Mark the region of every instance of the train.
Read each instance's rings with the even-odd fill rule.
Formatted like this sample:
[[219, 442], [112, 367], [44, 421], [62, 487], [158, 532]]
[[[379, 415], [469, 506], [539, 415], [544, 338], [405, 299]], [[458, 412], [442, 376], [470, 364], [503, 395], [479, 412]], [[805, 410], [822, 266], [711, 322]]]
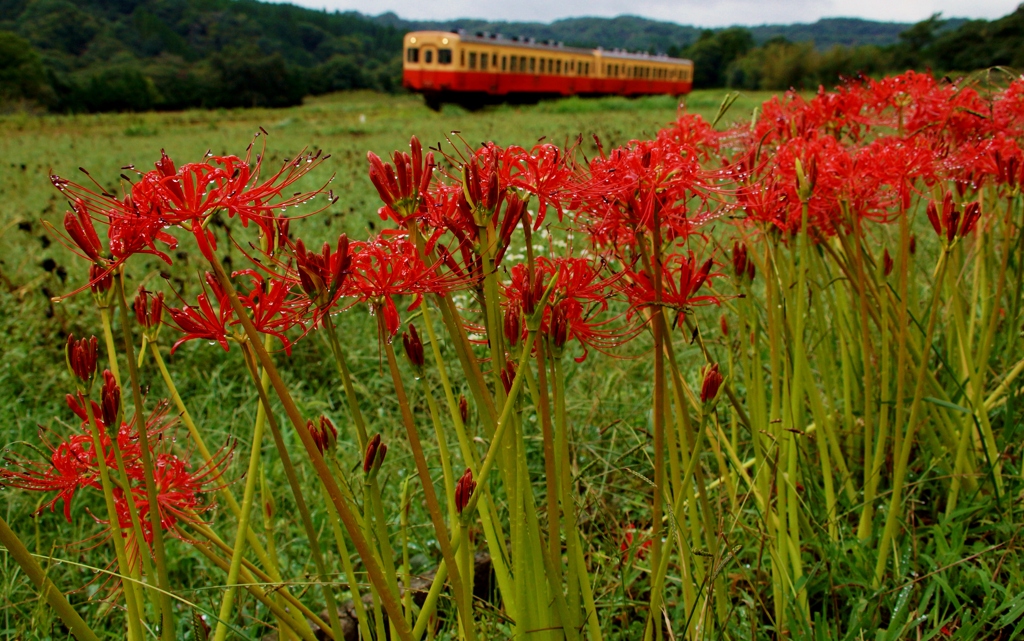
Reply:
[[617, 50], [576, 48], [550, 41], [538, 42], [532, 38], [516, 37], [506, 38], [500, 34], [479, 32], [471, 35], [463, 31], [417, 31], [405, 34], [403, 50], [403, 87], [424, 95], [426, 104], [437, 111], [443, 103], [455, 103], [470, 108], [502, 102], [523, 103], [572, 95], [589, 96], [619, 95], [636, 96], [661, 94], [682, 95], [692, 90], [693, 64], [691, 60]]

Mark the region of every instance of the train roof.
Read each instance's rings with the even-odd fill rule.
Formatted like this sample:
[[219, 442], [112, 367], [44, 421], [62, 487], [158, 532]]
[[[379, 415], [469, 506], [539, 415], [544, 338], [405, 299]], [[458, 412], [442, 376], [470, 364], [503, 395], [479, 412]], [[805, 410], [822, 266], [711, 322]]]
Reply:
[[598, 54], [605, 58], [611, 58], [642, 62], [653, 62], [686, 65], [692, 65], [692, 60], [673, 58], [663, 54], [654, 55], [646, 53], [631, 53], [624, 50], [615, 49], [567, 47], [563, 43], [549, 40], [541, 41], [520, 36], [512, 37], [506, 37], [499, 33], [477, 32], [472, 34], [460, 29], [449, 32], [433, 31], [409, 32], [406, 36], [419, 34], [444, 35], [450, 37], [455, 37], [458, 41], [475, 44], [488, 44], [528, 49], [538, 51], [581, 54], [590, 55]]

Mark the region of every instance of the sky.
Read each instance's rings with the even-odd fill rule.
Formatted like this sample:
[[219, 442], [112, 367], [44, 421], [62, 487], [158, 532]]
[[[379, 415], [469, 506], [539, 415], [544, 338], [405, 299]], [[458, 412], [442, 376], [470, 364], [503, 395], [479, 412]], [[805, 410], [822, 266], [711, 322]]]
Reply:
[[353, 11], [374, 15], [391, 11], [404, 19], [427, 20], [444, 20], [456, 18], [481, 18], [491, 20], [549, 22], [560, 18], [590, 16], [610, 17], [627, 14], [704, 27], [743, 25], [809, 23], [824, 17], [856, 17], [882, 21], [917, 22], [941, 11], [944, 17], [997, 18], [1012, 12], [1021, 0], [859, 0], [855, 2], [848, 0], [506, 0], [374, 0], [284, 0], [293, 4], [319, 9]]

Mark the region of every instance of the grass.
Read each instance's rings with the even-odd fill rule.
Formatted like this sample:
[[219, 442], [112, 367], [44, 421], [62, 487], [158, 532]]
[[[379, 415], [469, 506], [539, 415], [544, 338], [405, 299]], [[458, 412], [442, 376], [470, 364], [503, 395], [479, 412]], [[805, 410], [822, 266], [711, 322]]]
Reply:
[[[70, 418], [62, 400], [68, 386], [61, 349], [66, 334], [92, 333], [99, 324], [87, 295], [56, 305], [49, 299], [83, 282], [82, 265], [48, 235], [39, 220], [57, 223], [67, 207], [48, 179], [50, 172], [74, 178], [80, 165], [114, 194], [123, 164], [148, 169], [164, 149], [178, 161], [200, 159], [205, 152], [240, 154], [261, 126], [269, 132], [270, 167], [305, 147], [323, 149], [333, 156], [301, 186], [310, 188], [330, 179], [339, 201], [318, 217], [295, 224], [296, 234], [313, 241], [334, 238], [341, 230], [361, 239], [379, 226], [379, 200], [367, 177], [366, 151], [384, 155], [407, 146], [410, 134], [436, 145], [454, 130], [473, 146], [483, 141], [528, 147], [542, 137], [564, 145], [582, 134], [581, 154], [595, 155], [594, 134], [607, 149], [650, 136], [676, 116], [676, 101], [670, 97], [569, 99], [522, 107], [495, 107], [472, 113], [450, 105], [437, 114], [426, 109], [418, 97], [349, 93], [318, 98], [294, 109], [73, 116], [6, 116], [0, 120], [0, 444], [23, 453], [41, 426], [61, 432]], [[874, 556], [851, 535], [831, 542], [820, 522], [802, 524], [807, 547], [818, 551], [803, 570], [815, 629], [794, 627], [792, 636], [806, 639], [1014, 638], [1024, 611], [1024, 587], [1019, 549], [1019, 482], [1009, 481], [1005, 505], [983, 492], [965, 499], [949, 518], [932, 518], [927, 491], [936, 471], [915, 468], [907, 480], [907, 527], [914, 535], [899, 539], [893, 580], [872, 589]], [[572, 464], [577, 480], [581, 531], [589, 533], [594, 573], [606, 589], [598, 601], [611, 639], [642, 637], [647, 579], [641, 563], [624, 562], [620, 547], [627, 524], [649, 518], [652, 363], [645, 344], [633, 342], [625, 359], [592, 353], [583, 366], [567, 367], [568, 412], [576, 432]], [[51, 555], [49, 574], [62, 587], [84, 586], [69, 597], [93, 627], [113, 639], [124, 633], [105, 625], [102, 571], [109, 561], [105, 546], [95, 553], [88, 538], [101, 529], [90, 517], [102, 504], [76, 499], [71, 526], [57, 513], [28, 518], [37, 506], [26, 492], [0, 489], [4, 515], [36, 554]], [[177, 385], [211, 446], [234, 442], [237, 454], [227, 474], [240, 496], [256, 403], [236, 349], [227, 359], [216, 346], [188, 344], [172, 358]], [[397, 505], [402, 478], [394, 470], [414, 470], [379, 344], [366, 340], [375, 331], [364, 309], [352, 309], [337, 319], [371, 434], [382, 431], [390, 448], [381, 484], [386, 504]], [[300, 342], [282, 369], [304, 416], [324, 413], [339, 420], [343, 463], [353, 469], [361, 464], [329, 350], [318, 337]], [[734, 534], [749, 545], [723, 573], [729, 592], [729, 638], [772, 638], [763, 617], [772, 578], [750, 541], [763, 540], [763, 532], [741, 531]], [[0, 552], [0, 633], [7, 638], [66, 638], [66, 634], [7, 555]], [[217, 612], [224, 575], [180, 542], [169, 541], [170, 578], [178, 594], [206, 612]], [[284, 577], [316, 575], [294, 506], [284, 492], [277, 499], [278, 548]], [[171, 270], [156, 260], [137, 260], [129, 274], [132, 285], [157, 280], [164, 269], [180, 287], [201, 267], [180, 254]], [[432, 529], [420, 524], [412, 530], [413, 569], [422, 573], [434, 568]], [[720, 92], [696, 92], [686, 98], [687, 109], [713, 120], [723, 96]], [[745, 121], [768, 94], [741, 95], [723, 122]], [[237, 623], [255, 636], [255, 603], [242, 592]], [[167, 396], [150, 359], [142, 365], [151, 399]], [[679, 362], [701, 364], [700, 349], [676, 335]], [[499, 614], [481, 615], [481, 627], [498, 639], [508, 627]], [[1001, 417], [1004, 440], [1019, 439], [1020, 417], [1012, 414]], [[665, 603], [682, 604], [680, 580], [669, 572]], [[809, 506], [825, 504], [819, 485], [809, 483], [800, 500]], [[531, 478], [545, 474], [539, 444], [528, 460]], [[313, 504], [313, 518], [329, 540], [325, 506]], [[307, 465], [297, 466], [303, 486], [316, 487], [317, 479]], [[729, 506], [719, 498], [738, 524], [754, 505]], [[266, 465], [271, 486], [284, 487], [284, 476], [275, 465]], [[422, 395], [412, 395], [414, 413], [429, 414]], [[411, 523], [428, 524], [424, 509], [416, 505]], [[717, 323], [717, 311], [698, 312], [704, 325]], [[293, 430], [283, 430], [289, 447], [300, 448]], [[312, 603], [318, 598], [310, 585], [297, 585]], [[218, 508], [209, 514], [214, 522], [231, 523]], [[683, 621], [689, 614], [677, 606], [667, 615]], [[695, 365], [689, 383], [699, 390]], [[431, 440], [426, 457], [438, 456]]]

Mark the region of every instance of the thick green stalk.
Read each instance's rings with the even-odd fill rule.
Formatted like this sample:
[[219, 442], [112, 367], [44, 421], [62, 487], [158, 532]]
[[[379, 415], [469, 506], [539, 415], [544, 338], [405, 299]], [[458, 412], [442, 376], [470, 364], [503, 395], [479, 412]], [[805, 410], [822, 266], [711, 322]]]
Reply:
[[145, 423], [144, 405], [136, 362], [128, 312], [123, 283], [124, 275], [122, 271], [115, 280], [115, 296], [119, 303], [124, 343], [124, 353], [127, 361], [132, 389], [135, 415], [140, 444], [140, 457], [142, 464], [147, 499], [150, 507], [149, 514], [152, 530], [153, 545], [158, 585], [161, 591], [160, 598], [162, 617], [161, 638], [165, 641], [174, 641], [176, 634], [170, 584], [167, 566], [165, 545], [151, 451]]
[[361, 412], [350, 372], [345, 361], [343, 351], [338, 340], [333, 321], [329, 313], [324, 313], [324, 324], [326, 328], [330, 346], [343, 383], [349, 408], [356, 426], [360, 451], [364, 451], [368, 441], [368, 436], [364, 419]]
[[[388, 591], [386, 579], [373, 557], [370, 547], [360, 531], [359, 525], [311, 436], [305, 428], [305, 424], [297, 407], [270, 356], [259, 342], [259, 333], [244, 309], [231, 282], [218, 260], [210, 261], [218, 281], [225, 290], [233, 309], [252, 345], [261, 364], [268, 372], [271, 382], [317, 473], [326, 487], [329, 498], [334, 502], [340, 516], [353, 540], [354, 545], [365, 565], [371, 582], [381, 596], [390, 618], [401, 620], [398, 631], [403, 641], [410, 641], [411, 633], [402, 616], [402, 608], [397, 596]], [[271, 413], [269, 417], [272, 432], [276, 432], [275, 422]]]
[[908, 465], [923, 396], [925, 377], [929, 360], [928, 356], [934, 335], [937, 320], [942, 282], [948, 261], [948, 248], [940, 255], [930, 307], [929, 319], [916, 379], [914, 396], [910, 408], [905, 437], [901, 448], [898, 452], [893, 477], [893, 484], [890, 501], [890, 506], [878, 548], [878, 556], [874, 575], [873, 586], [877, 587], [880, 583], [886, 567], [891, 542], [895, 536], [897, 523], [902, 513], [902, 491]]
[[110, 307], [106, 305], [100, 305], [99, 308], [104, 336], [105, 345], [107, 351], [109, 368], [114, 377], [116, 383], [121, 387], [121, 382], [116, 354], [116, 343], [113, 334]]
[[[252, 437], [251, 449], [237, 530], [227, 577], [227, 588], [222, 598], [214, 637], [214, 641], [225, 641], [228, 631], [226, 623], [231, 617], [237, 590], [238, 577], [245, 551], [246, 536], [249, 531], [251, 511], [255, 499], [257, 479], [258, 479], [264, 427], [266, 422], [266, 407], [259, 401]], [[265, 371], [258, 376], [254, 376], [254, 384], [263, 388], [264, 394], [269, 386], [269, 381]]]
[[78, 641], [100, 641], [98, 637], [69, 603], [64, 595], [54, 583], [50, 580], [29, 551], [0, 515], [0, 542], [7, 550], [33, 583], [38, 593], [53, 609]]
[[[127, 612], [127, 624], [129, 641], [140, 641], [144, 639], [142, 626], [143, 620], [142, 604], [138, 600], [138, 590], [131, 584], [133, 581], [130, 564], [125, 547], [113, 493], [113, 484], [107, 467], [98, 424], [94, 415], [90, 399], [86, 398], [84, 405], [86, 410], [98, 470], [101, 481], [101, 486], [105, 500], [113, 543], [120, 573], [120, 577], [124, 590]], [[138, 541], [140, 555], [144, 553], [145, 539]], [[145, 430], [144, 424], [140, 432]]]
[[[428, 512], [431, 518], [442, 555], [449, 568], [451, 582], [457, 603], [465, 603], [463, 591], [464, 587], [462, 579], [458, 572], [453, 551], [450, 545], [448, 534], [443, 515], [438, 502], [413, 416], [399, 371], [392, 344], [385, 341], [384, 348], [399, 404], [410, 447], [424, 491], [424, 496]], [[469, 640], [475, 639], [475, 634], [471, 611], [463, 612], [460, 607], [460, 612]]]
[[[242, 350], [248, 368], [266, 415], [279, 457], [295, 501], [320, 581], [331, 624], [327, 632], [334, 640], [339, 638], [335, 633], [341, 629], [329, 574], [322, 556], [317, 533], [299, 483], [297, 475], [270, 406], [268, 394], [261, 383], [263, 377], [259, 372], [252, 350], [253, 346], [265, 350], [264, 346], [259, 343], [254, 344], [250, 342], [241, 344]], [[265, 362], [263, 366], [263, 374], [269, 378], [269, 369]], [[300, 431], [308, 436], [308, 432], [305, 428]]]

